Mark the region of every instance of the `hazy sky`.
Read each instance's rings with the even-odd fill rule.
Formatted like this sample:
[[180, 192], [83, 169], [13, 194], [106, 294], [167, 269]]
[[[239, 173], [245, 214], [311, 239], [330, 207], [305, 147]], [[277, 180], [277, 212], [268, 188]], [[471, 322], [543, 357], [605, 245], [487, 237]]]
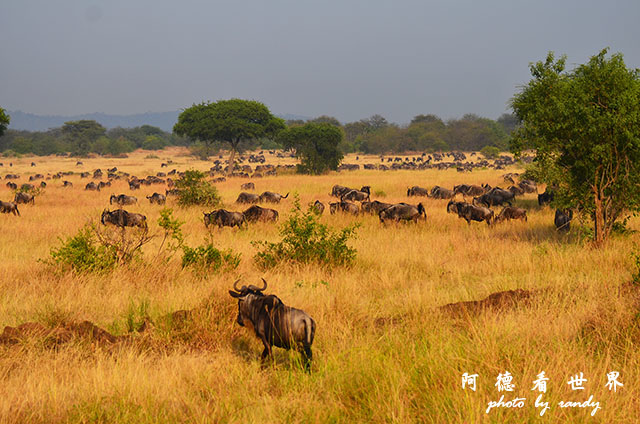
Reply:
[[568, 55], [569, 65], [582, 63], [605, 47], [624, 54], [627, 67], [640, 67], [640, 0], [618, 1], [565, 0], [505, 1], [478, 0], [408, 1], [345, 0], [181, 1], [149, 0], [2, 0], [0, 10], [0, 107], [32, 113], [66, 115], [96, 112], [120, 114], [177, 110], [202, 101], [236, 97], [262, 101], [275, 113], [289, 113], [309, 116], [332, 115], [345, 122], [356, 120], [378, 113], [397, 123], [405, 123], [419, 113], [433, 113], [448, 119], [472, 112], [494, 119], [506, 111], [508, 102], [518, 86], [529, 80], [528, 63], [543, 59], [549, 50]]

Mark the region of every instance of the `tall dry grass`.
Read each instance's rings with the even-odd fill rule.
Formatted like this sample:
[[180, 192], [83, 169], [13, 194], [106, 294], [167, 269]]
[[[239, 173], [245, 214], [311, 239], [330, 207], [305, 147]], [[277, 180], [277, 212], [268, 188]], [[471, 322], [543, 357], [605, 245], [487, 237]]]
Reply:
[[[148, 315], [156, 324], [155, 331], [133, 336], [133, 342], [109, 347], [81, 340], [52, 347], [36, 338], [13, 346], [0, 346], [0, 422], [259, 422], [572, 422], [634, 423], [638, 420], [640, 368], [638, 310], [626, 285], [634, 271], [630, 254], [638, 235], [614, 238], [604, 249], [595, 250], [580, 242], [576, 232], [564, 237], [553, 229], [553, 210], [538, 207], [532, 194], [517, 202], [528, 207], [529, 222], [504, 223], [492, 228], [476, 223], [470, 225], [445, 211], [446, 201], [424, 199], [428, 222], [415, 225], [382, 225], [376, 217], [323, 216], [320, 221], [336, 227], [363, 222], [352, 245], [359, 253], [353, 268], [326, 269], [320, 266], [285, 266], [262, 273], [253, 263], [253, 240], [278, 240], [278, 226], [257, 223], [244, 230], [225, 228], [211, 232], [215, 245], [242, 253], [242, 263], [234, 273], [202, 276], [180, 268], [178, 257], [167, 264], [155, 259], [160, 237], [145, 247], [147, 262], [120, 268], [107, 275], [82, 275], [61, 271], [39, 261], [48, 258], [50, 250], [108, 207], [109, 194], [127, 193], [139, 197], [139, 205], [126, 209], [147, 214], [151, 232], [158, 232], [159, 207], [150, 205], [143, 197], [165, 187], [146, 186], [132, 194], [124, 180], [99, 193], [83, 191], [86, 180], [73, 175], [74, 189], [62, 189], [60, 180], [52, 180], [34, 205], [20, 205], [21, 217], [0, 214], [0, 326], [36, 321], [52, 327], [61, 322], [88, 320], [116, 334], [125, 334], [130, 323]], [[275, 365], [262, 369], [258, 359], [262, 347], [255, 337], [235, 323], [236, 304], [226, 291], [238, 275], [246, 282], [269, 281], [268, 292], [277, 294], [285, 303], [304, 309], [317, 321], [313, 373], [302, 372], [297, 354], [275, 349]], [[466, 175], [451, 171], [362, 171], [314, 177], [285, 175], [254, 180], [257, 191], [297, 192], [303, 205], [318, 199], [326, 203], [333, 183], [357, 187], [368, 184], [388, 202], [406, 201], [406, 188], [411, 185], [451, 187], [459, 182], [501, 184], [500, 171], [480, 170]], [[159, 164], [171, 157], [177, 170], [208, 169], [212, 164], [188, 158], [175, 148], [150, 159], [140, 151], [125, 159], [87, 159], [78, 167], [73, 159], [57, 157], [6, 159], [0, 174], [21, 173], [23, 183], [30, 174], [113, 167], [140, 176], [168, 170]], [[436, 309], [447, 303], [481, 299], [494, 292], [514, 289], [538, 290], [531, 304], [457, 319]], [[507, 370], [514, 376], [515, 390], [504, 398], [526, 397], [525, 408], [485, 411], [489, 401], [501, 398], [494, 385], [498, 374]], [[200, 207], [182, 209], [169, 202], [176, 216], [185, 222], [183, 229], [188, 245], [202, 244], [207, 236]], [[541, 418], [533, 403], [538, 394], [530, 390], [538, 373], [544, 370], [550, 379], [545, 399], [553, 407]], [[233, 203], [244, 180], [232, 179], [216, 185], [230, 210], [245, 209]], [[161, 317], [180, 309], [196, 309], [193, 321], [185, 326], [161, 325]], [[591, 418], [591, 409], [561, 409], [557, 405], [560, 400], [586, 400], [591, 394], [602, 408]], [[607, 371], [619, 370], [624, 387], [614, 394], [605, 387]], [[462, 372], [479, 373], [477, 392], [461, 389]], [[588, 379], [583, 392], [571, 391], [566, 381], [580, 371]], [[292, 204], [291, 197], [275, 207], [285, 220]], [[0, 199], [9, 200], [11, 192], [2, 184]], [[631, 228], [638, 230], [639, 220], [631, 220]]]

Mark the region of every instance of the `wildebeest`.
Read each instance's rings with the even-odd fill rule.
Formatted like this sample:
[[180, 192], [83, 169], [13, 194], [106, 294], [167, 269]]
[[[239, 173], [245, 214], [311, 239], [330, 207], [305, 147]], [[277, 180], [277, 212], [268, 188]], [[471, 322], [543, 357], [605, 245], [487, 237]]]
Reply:
[[479, 196], [485, 193], [485, 189], [478, 185], [466, 184], [455, 185], [453, 191], [455, 195], [459, 193], [465, 196]]
[[557, 230], [567, 232], [570, 230], [570, 223], [572, 219], [573, 211], [570, 209], [561, 210], [557, 208], [555, 212], [554, 223]]
[[524, 190], [524, 192], [529, 193], [533, 193], [537, 191], [537, 186], [535, 182], [531, 180], [524, 180], [520, 182], [519, 182], [518, 186]]
[[261, 202], [278, 203], [283, 199], [288, 197], [289, 193], [285, 194], [284, 196], [278, 193], [268, 191], [264, 191], [259, 197], [259, 198]]
[[14, 198], [14, 202], [17, 204], [21, 204], [19, 203], [25, 204], [30, 203], [35, 204], [35, 196], [32, 194], [24, 192], [17, 192]]
[[241, 192], [236, 200], [236, 203], [240, 203], [251, 204], [259, 203], [261, 199], [259, 195], [251, 193], [243, 192]]
[[505, 221], [506, 220], [519, 219], [527, 222], [527, 214], [525, 209], [509, 206], [504, 207], [496, 217], [495, 220], [497, 222]]
[[375, 201], [369, 202], [364, 202], [361, 204], [361, 208], [362, 212], [367, 212], [373, 214], [379, 214], [379, 212], [389, 207], [393, 206], [393, 204], [381, 202], [376, 200]]
[[103, 225], [112, 224], [122, 228], [129, 226], [130, 227], [139, 227], [147, 230], [147, 225], [146, 216], [138, 213], [132, 213], [122, 209], [119, 209], [112, 211], [105, 209], [102, 213], [101, 218], [101, 222]]
[[506, 189], [515, 195], [513, 196], [520, 196], [524, 194], [525, 192], [525, 191], [522, 187], [513, 185], [509, 187]]
[[495, 206], [501, 206], [505, 203], [511, 206], [511, 203], [515, 196], [513, 192], [496, 187], [494, 187], [488, 192], [481, 196], [473, 198], [473, 205], [484, 206], [488, 207]]
[[550, 204], [554, 199], [554, 193], [548, 186], [543, 193], [539, 194], [538, 195], [538, 202], [539, 206], [543, 206], [547, 204]]
[[340, 198], [343, 202], [345, 200], [354, 201], [358, 201], [363, 202], [361, 201], [369, 200], [370, 196], [370, 193], [357, 190], [351, 190], [341, 196]]
[[107, 182], [101, 181], [98, 183], [98, 187], [101, 189], [105, 187], [110, 187], [111, 185], [111, 181], [105, 181]]
[[255, 184], [252, 182], [247, 182], [249, 183], [244, 183], [241, 185], [241, 189], [248, 190], [255, 190]]
[[155, 192], [150, 196], [146, 196], [146, 197], [150, 202], [152, 204], [164, 205], [166, 202], [166, 196], [162, 194]]
[[408, 197], [415, 196], [428, 196], [429, 192], [428, 189], [417, 186], [414, 186], [407, 189], [407, 195]]
[[209, 213], [204, 213], [204, 223], [207, 228], [211, 225], [216, 225], [220, 228], [224, 226], [232, 227], [236, 226], [239, 228], [247, 222], [243, 213], [237, 212], [233, 212], [222, 209], [218, 209], [220, 210], [215, 210]]
[[64, 182], [63, 180], [63, 187], [73, 187], [73, 183], [69, 181], [65, 180]]
[[180, 189], [175, 188], [173, 189], [169, 189], [165, 190], [165, 196], [178, 196], [180, 193]]
[[85, 187], [85, 190], [99, 191], [100, 189], [98, 185], [93, 182], [89, 182], [91, 183], [87, 183]]
[[117, 196], [112, 194], [110, 197], [110, 204], [117, 203], [115, 204], [122, 205], [131, 205], [137, 203], [137, 198], [133, 196], [129, 196], [124, 194], [121, 194]]
[[383, 223], [387, 220], [392, 220], [396, 222], [405, 221], [411, 221], [416, 222], [420, 219], [426, 220], [426, 212], [422, 202], [417, 205], [412, 205], [404, 203], [399, 203], [391, 206], [380, 211], [378, 215], [381, 222]]
[[450, 201], [447, 205], [447, 213], [457, 213], [459, 218], [464, 218], [469, 225], [471, 221], [481, 222], [486, 221], [487, 225], [491, 225], [494, 217], [494, 212], [490, 209], [485, 207], [473, 205], [466, 202], [458, 202]]
[[16, 183], [10, 181], [6, 183], [6, 186], [10, 189], [16, 190], [18, 186], [17, 185]]
[[436, 199], [449, 199], [455, 196], [453, 190], [442, 187], [435, 185], [437, 186], [433, 187], [428, 195], [428, 197]]
[[337, 211], [341, 211], [355, 215], [359, 214], [359, 209], [356, 204], [349, 202], [341, 201], [339, 202], [329, 203], [330, 209], [330, 213], [334, 215]]
[[336, 197], [340, 197], [344, 194], [351, 190], [350, 188], [335, 184], [332, 188], [331, 194], [329, 195]]
[[128, 182], [130, 190], [133, 190], [140, 189], [141, 184], [140, 180], [130, 180]]
[[40, 183], [40, 187], [42, 188], [46, 188], [47, 184], [45, 181], [43, 181]]
[[275, 222], [278, 220], [279, 214], [277, 210], [267, 208], [263, 208], [257, 205], [253, 205], [243, 212], [243, 216], [244, 215], [247, 222], [265, 221], [270, 221]]
[[312, 206], [312, 211], [318, 215], [322, 215], [325, 209], [325, 205], [321, 202], [318, 200], [316, 200]]
[[20, 186], [20, 190], [24, 192], [34, 191], [35, 190], [35, 186], [33, 184], [25, 183]]
[[0, 212], [3, 213], [12, 213], [16, 215], [20, 216], [20, 214], [16, 203], [0, 201]]
[[237, 280], [233, 286], [233, 290], [229, 290], [229, 294], [234, 298], [238, 299], [238, 308], [237, 323], [241, 326], [249, 324], [265, 347], [261, 356], [263, 361], [272, 354], [272, 346], [288, 349], [296, 349], [302, 353], [305, 364], [305, 368], [309, 371], [312, 358], [311, 346], [314, 338], [316, 325], [313, 319], [302, 310], [287, 306], [275, 295], [264, 295], [263, 291], [267, 288], [267, 282], [263, 279], [263, 287], [259, 288], [253, 285], [237, 287]]

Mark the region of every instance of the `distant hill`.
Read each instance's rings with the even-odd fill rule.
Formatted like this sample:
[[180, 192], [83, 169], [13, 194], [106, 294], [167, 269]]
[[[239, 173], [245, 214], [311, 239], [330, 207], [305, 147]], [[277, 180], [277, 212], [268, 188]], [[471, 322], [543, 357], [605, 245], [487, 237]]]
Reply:
[[[11, 118], [9, 128], [17, 130], [40, 131], [44, 131], [52, 128], [61, 127], [66, 121], [87, 120], [94, 120], [98, 122], [108, 129], [116, 127], [129, 128], [137, 127], [143, 125], [150, 125], [161, 128], [161, 129], [170, 133], [176, 121], [180, 111], [159, 112], [155, 113], [151, 112], [128, 115], [113, 115], [102, 113], [95, 113], [70, 116], [48, 115], [37, 115], [20, 111], [7, 111]], [[289, 114], [276, 115], [286, 120], [300, 119], [306, 120], [311, 118], [304, 116]]]

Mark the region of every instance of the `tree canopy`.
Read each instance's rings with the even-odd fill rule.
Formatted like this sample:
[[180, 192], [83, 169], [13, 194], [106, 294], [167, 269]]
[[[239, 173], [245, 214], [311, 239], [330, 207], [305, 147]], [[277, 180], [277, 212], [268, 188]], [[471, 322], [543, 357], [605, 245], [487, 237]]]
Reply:
[[264, 104], [255, 101], [236, 99], [229, 99], [213, 103], [207, 102], [191, 106], [183, 111], [179, 116], [178, 120], [173, 129], [176, 134], [187, 137], [193, 141], [200, 141], [209, 145], [215, 142], [221, 141], [228, 143], [231, 149], [228, 172], [233, 171], [233, 159], [241, 142], [264, 138], [272, 138], [285, 127], [284, 120], [274, 116]]
[[297, 126], [291, 127], [281, 132], [278, 137], [278, 142], [284, 145], [286, 149], [295, 149], [296, 157], [302, 160], [298, 167], [298, 172], [312, 174], [322, 174], [329, 170], [336, 170], [344, 156], [338, 147], [343, 138], [343, 133], [341, 129], [329, 123], [315, 123], [311, 122], [301, 126]]
[[536, 149], [535, 171], [541, 181], [557, 186], [557, 205], [561, 207], [574, 207], [585, 216], [593, 220], [595, 244], [599, 246], [608, 238], [616, 224], [625, 214], [640, 211], [640, 89], [640, 75], [637, 69], [627, 69], [621, 54], [614, 54], [607, 58], [608, 48], [571, 71], [565, 71], [565, 56], [556, 60], [553, 53], [548, 54], [546, 60], [531, 65], [532, 80], [512, 99], [512, 108], [522, 123], [515, 132], [511, 149], [517, 154], [526, 148]]
[[3, 108], [0, 108], [0, 136], [2, 136], [7, 128], [10, 122], [10, 118]]

